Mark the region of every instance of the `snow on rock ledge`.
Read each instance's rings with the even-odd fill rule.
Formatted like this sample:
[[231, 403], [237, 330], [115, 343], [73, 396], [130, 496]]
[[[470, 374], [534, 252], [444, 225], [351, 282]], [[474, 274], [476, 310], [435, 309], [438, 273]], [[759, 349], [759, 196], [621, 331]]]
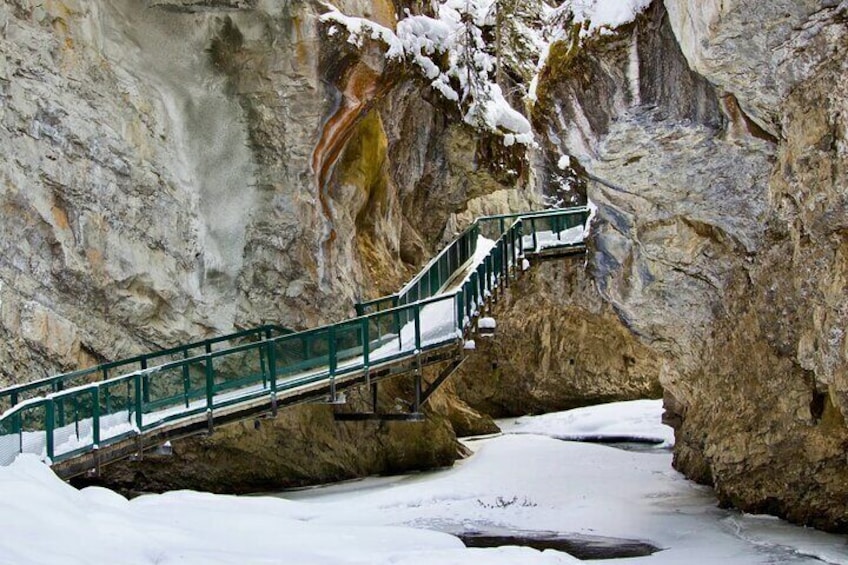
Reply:
[[[336, 30], [332, 25], [337, 24], [345, 28], [349, 35], [348, 41], [359, 47], [365, 37], [382, 42], [387, 46], [386, 57], [391, 60], [408, 60], [415, 64], [426, 78], [431, 81], [431, 87], [447, 100], [456, 103], [464, 113], [464, 121], [473, 127], [503, 136], [505, 146], [516, 144], [533, 145], [533, 135], [530, 123], [522, 114], [510, 106], [499, 85], [494, 82], [495, 60], [484, 39], [482, 27], [494, 25], [494, 19], [491, 0], [482, 0], [470, 3], [458, 0], [447, 0], [439, 6], [437, 18], [418, 15], [409, 15], [397, 23], [397, 32], [366, 19], [347, 16], [334, 8], [321, 16], [320, 21], [331, 24], [328, 33], [334, 35]], [[469, 18], [473, 24], [466, 27]]]

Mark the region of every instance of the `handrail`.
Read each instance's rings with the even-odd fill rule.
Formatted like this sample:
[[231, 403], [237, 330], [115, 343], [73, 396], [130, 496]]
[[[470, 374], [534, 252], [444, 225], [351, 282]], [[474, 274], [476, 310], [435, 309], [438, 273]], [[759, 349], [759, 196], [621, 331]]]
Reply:
[[[433, 295], [433, 284], [421, 286], [422, 281], [436, 281], [437, 291], [442, 289], [453, 274], [473, 256], [476, 250], [478, 238], [484, 225], [497, 222], [496, 238], [506, 232], [508, 220], [514, 221], [520, 218], [540, 218], [558, 216], [579, 216], [584, 223], [589, 214], [589, 207], [574, 207], [576, 208], [540, 210], [522, 213], [514, 213], [484, 216], [479, 217], [433, 258], [407, 283], [396, 293], [357, 303], [355, 306], [357, 315], [361, 315], [371, 311], [378, 311], [422, 298], [422, 289], [427, 296]], [[450, 276], [445, 277], [446, 266]], [[456, 249], [462, 250], [456, 254]]]
[[[26, 393], [31, 392], [35, 394], [54, 392], [64, 389], [69, 381], [83, 378], [92, 375], [98, 375], [104, 380], [108, 379], [110, 370], [136, 364], [142, 369], [152, 365], [148, 361], [180, 353], [186, 353], [191, 350], [201, 348], [210, 351], [213, 345], [220, 343], [264, 334], [268, 338], [275, 332], [284, 335], [293, 331], [278, 325], [272, 324], [266, 324], [257, 327], [186, 344], [101, 364], [87, 368], [60, 374], [0, 389], [0, 408], [2, 408], [5, 399], [9, 399], [10, 407], [23, 400]], [[49, 387], [49, 391], [41, 390]]]
[[[48, 392], [43, 398], [19, 399], [0, 418], [0, 465], [10, 462], [19, 452], [34, 452], [53, 462], [59, 462], [161, 426], [166, 423], [205, 413], [211, 418], [216, 410], [321, 381], [334, 392], [337, 377], [368, 371], [371, 366], [408, 358], [458, 340], [489, 296], [508, 279], [510, 273], [520, 269], [526, 246], [538, 249], [542, 237], [555, 246], [564, 229], [576, 226], [574, 218], [587, 218], [588, 210], [555, 210], [532, 214], [478, 219], [463, 235], [475, 235], [482, 222], [495, 220], [505, 225], [493, 247], [452, 292], [444, 292], [444, 284], [469, 262], [459, 260], [465, 255], [473, 256], [469, 238], [430, 262], [411, 285], [418, 285], [416, 300], [371, 312], [341, 322], [297, 332], [266, 326], [167, 350], [169, 354], [182, 353], [185, 357], [152, 366], [140, 366], [132, 372], [99, 380]], [[163, 351], [108, 364], [116, 368], [167, 355]], [[259, 340], [214, 350], [213, 343], [259, 335]], [[188, 356], [190, 351], [201, 346], [200, 354]], [[421, 293], [436, 291], [434, 296], [421, 298]], [[408, 283], [405, 297], [411, 297]], [[453, 266], [452, 273], [442, 270]]]

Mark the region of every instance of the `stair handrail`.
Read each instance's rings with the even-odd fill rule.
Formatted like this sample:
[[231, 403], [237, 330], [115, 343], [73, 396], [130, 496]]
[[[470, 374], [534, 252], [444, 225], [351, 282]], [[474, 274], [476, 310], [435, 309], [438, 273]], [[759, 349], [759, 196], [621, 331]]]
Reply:
[[100, 379], [109, 379], [110, 370], [138, 363], [140, 370], [152, 365], [148, 362], [154, 359], [189, 351], [193, 349], [203, 348], [209, 350], [217, 343], [261, 335], [271, 337], [274, 332], [283, 335], [294, 331], [276, 324], [263, 324], [263, 325], [220, 336], [214, 337], [164, 349], [154, 351], [95, 365], [91, 367], [80, 369], [10, 386], [0, 389], [0, 409], [5, 405], [4, 400], [8, 399], [10, 408], [23, 400], [26, 393], [38, 394], [49, 387], [52, 393], [65, 388], [67, 382], [99, 374]]
[[[358, 316], [371, 311], [377, 311], [421, 299], [420, 283], [437, 272], [438, 291], [450, 280], [450, 276], [446, 277], [442, 274], [442, 264], [446, 259], [449, 264], [453, 263], [451, 255], [457, 247], [460, 251], [457, 255], [463, 259], [450, 270], [451, 276], [475, 254], [477, 243], [483, 224], [497, 222], [499, 229], [496, 233], [498, 237], [506, 231], [508, 221], [522, 218], [541, 217], [552, 215], [580, 215], [588, 218], [589, 208], [585, 206], [565, 208], [552, 208], [519, 213], [509, 213], [476, 217], [474, 221], [424, 265], [420, 271], [397, 292], [357, 303], [355, 307]], [[424, 298], [434, 294], [431, 286]], [[413, 290], [420, 291], [411, 296]]]

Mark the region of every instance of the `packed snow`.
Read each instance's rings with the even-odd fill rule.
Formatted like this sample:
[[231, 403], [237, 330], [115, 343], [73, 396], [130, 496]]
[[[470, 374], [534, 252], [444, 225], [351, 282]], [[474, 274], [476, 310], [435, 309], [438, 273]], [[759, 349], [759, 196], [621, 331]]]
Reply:
[[581, 36], [589, 36], [596, 32], [607, 33], [617, 28], [634, 21], [636, 17], [650, 6], [652, 0], [566, 0], [555, 12], [554, 16], [567, 10], [573, 18], [573, 22], [582, 25]]
[[634, 441], [654, 442], [663, 447], [671, 447], [675, 441], [672, 428], [662, 424], [659, 416], [662, 412], [662, 400], [639, 400], [637, 401], [611, 403], [538, 416], [501, 421], [498, 424], [505, 433], [545, 435], [564, 440], [579, 440], [609, 437], [617, 438], [627, 437]]
[[[614, 33], [615, 29], [634, 21], [636, 17], [650, 6], [650, 0], [566, 0], [556, 8], [542, 13], [537, 37], [538, 53], [536, 71], [530, 82], [527, 99], [532, 102], [536, 102], [539, 75], [544, 68], [550, 52], [551, 45], [556, 42], [569, 40], [571, 24], [577, 24], [579, 28], [579, 37], [581, 41], [594, 35], [607, 35]], [[564, 168], [561, 164], [560, 169]]]
[[366, 480], [274, 496], [236, 497], [184, 491], [142, 496], [130, 501], [104, 488], [88, 488], [78, 491], [58, 479], [35, 456], [22, 455], [9, 467], [0, 467], [0, 564], [109, 563], [142, 564], [234, 564], [251, 563], [440, 565], [474, 563], [523, 565], [577, 563], [577, 559], [558, 551], [509, 546], [487, 549], [467, 549], [453, 533], [482, 530], [545, 531], [634, 539], [650, 542], [663, 549], [651, 557], [627, 559], [656, 565], [689, 563], [730, 565], [778, 563], [848, 563], [844, 538], [789, 525], [780, 520], [719, 509], [711, 490], [687, 481], [670, 467], [670, 453], [662, 448], [653, 453], [634, 453], [610, 447], [553, 439], [582, 433], [668, 437], [659, 422], [661, 407], [657, 401], [615, 404], [516, 421], [507, 435], [467, 442], [476, 454], [450, 469], [404, 477]]
[[481, 317], [477, 323], [478, 329], [482, 329], [493, 330], [496, 328], [496, 319], [489, 317]]

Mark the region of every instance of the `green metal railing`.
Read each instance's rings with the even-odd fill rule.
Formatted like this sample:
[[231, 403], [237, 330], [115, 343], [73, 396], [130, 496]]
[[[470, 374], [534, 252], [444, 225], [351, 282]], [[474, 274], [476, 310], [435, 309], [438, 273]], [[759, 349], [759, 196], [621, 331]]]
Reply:
[[[478, 239], [481, 235], [492, 240], [498, 240], [516, 220], [523, 219], [529, 223], [530, 232], [534, 237], [537, 231], [545, 230], [557, 235], [561, 241], [562, 232], [570, 228], [584, 225], [589, 215], [589, 210], [585, 207], [557, 210], [544, 210], [524, 213], [506, 214], [480, 217], [459, 235], [434, 258], [409, 282], [397, 293], [356, 304], [357, 315], [384, 310], [434, 296], [443, 290], [460, 268], [473, 257], [477, 249]], [[534, 250], [538, 246], [538, 237], [529, 242]]]
[[[368, 306], [368, 312], [347, 321], [295, 333], [272, 325], [132, 358], [0, 391], [0, 398], [8, 398], [14, 405], [0, 417], [0, 464], [8, 464], [19, 452], [35, 453], [56, 463], [156, 428], [164, 424], [204, 413], [211, 417], [215, 411], [321, 381], [334, 393], [337, 379], [457, 341], [486, 300], [523, 261], [524, 250], [530, 245], [570, 245], [561, 233], [586, 221], [588, 211], [580, 209], [480, 219], [435, 259], [395, 297], [407, 302], [384, 307]], [[445, 285], [474, 254], [478, 230], [491, 228], [491, 221], [500, 234], [491, 250], [469, 271], [456, 290], [439, 294]]]
[[264, 325], [255, 328], [136, 356], [42, 379], [6, 388], [0, 390], [0, 414], [21, 402], [92, 382], [98, 380], [105, 380], [118, 375], [159, 365], [178, 359], [184, 359], [215, 350], [226, 349], [246, 341], [269, 338], [294, 332], [288, 329], [275, 325]]

